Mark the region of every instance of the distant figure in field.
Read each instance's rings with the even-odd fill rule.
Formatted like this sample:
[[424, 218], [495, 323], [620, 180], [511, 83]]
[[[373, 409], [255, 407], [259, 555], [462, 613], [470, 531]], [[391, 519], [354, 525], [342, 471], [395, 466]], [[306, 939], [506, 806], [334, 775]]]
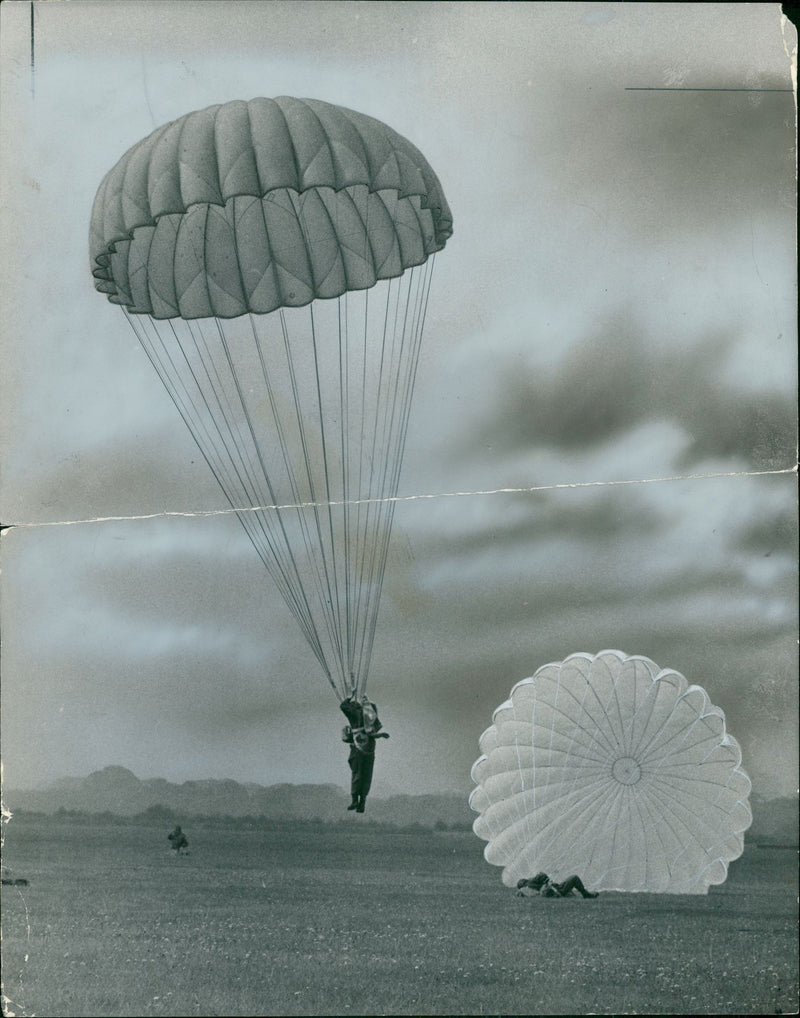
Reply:
[[389, 738], [388, 733], [381, 731], [382, 725], [378, 718], [376, 705], [365, 696], [358, 698], [354, 688], [350, 696], [339, 704], [349, 723], [343, 730], [342, 740], [350, 746], [348, 761], [351, 772], [351, 804], [346, 808], [361, 813], [365, 812], [365, 802], [370, 789], [374, 765], [376, 738]]
[[180, 825], [176, 825], [175, 829], [167, 836], [171, 843], [171, 847], [179, 855], [188, 852], [188, 848], [189, 842]]
[[528, 896], [535, 894], [545, 897], [570, 897], [575, 890], [584, 898], [597, 898], [599, 893], [588, 891], [581, 880], [577, 875], [572, 875], [562, 882], [553, 882], [546, 873], [541, 872], [532, 878], [519, 880], [517, 884], [517, 896]]

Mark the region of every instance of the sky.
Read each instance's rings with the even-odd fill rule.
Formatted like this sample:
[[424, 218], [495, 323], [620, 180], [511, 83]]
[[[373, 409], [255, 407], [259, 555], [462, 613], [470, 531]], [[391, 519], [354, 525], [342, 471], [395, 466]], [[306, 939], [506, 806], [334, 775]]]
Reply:
[[27, 788], [119, 763], [143, 777], [348, 784], [337, 699], [235, 518], [220, 511], [227, 503], [119, 310], [94, 290], [89, 269], [88, 223], [97, 184], [127, 148], [165, 122], [221, 101], [285, 95], [318, 98], [377, 117], [414, 142], [436, 170], [453, 213], [455, 233], [437, 259], [384, 589], [369, 687], [392, 739], [380, 744], [374, 793], [468, 791], [480, 735], [515, 682], [572, 653], [615, 648], [682, 672], [724, 710], [756, 793], [772, 798], [797, 787], [797, 622], [795, 164], [791, 58], [797, 35], [775, 4], [135, 2], [33, 3], [33, 68], [30, 4], [9, 0], [0, 7], [3, 292], [1, 631], [3, 769], [7, 787]]

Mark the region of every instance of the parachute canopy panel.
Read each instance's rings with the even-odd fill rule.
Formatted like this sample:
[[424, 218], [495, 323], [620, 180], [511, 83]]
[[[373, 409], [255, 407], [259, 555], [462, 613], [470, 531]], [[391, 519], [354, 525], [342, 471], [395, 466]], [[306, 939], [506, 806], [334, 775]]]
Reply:
[[611, 650], [593, 656], [580, 653], [544, 667], [512, 688], [510, 699], [495, 710], [492, 725], [480, 738], [481, 755], [471, 770], [475, 784], [469, 804], [478, 814], [473, 831], [488, 843], [484, 853], [488, 862], [503, 867], [503, 882], [510, 886], [543, 870], [558, 881], [576, 872], [593, 889], [707, 894], [709, 885], [725, 882], [729, 862], [742, 855], [744, 833], [752, 821], [748, 800], [751, 784], [742, 768], [739, 744], [726, 732], [724, 712], [711, 704], [705, 691], [675, 671], [662, 669], [648, 659]]
[[91, 218], [90, 248], [95, 287], [132, 312], [159, 318], [235, 317], [249, 312], [262, 313], [373, 286], [378, 280], [396, 277], [442, 248], [452, 233], [452, 218], [438, 178], [423, 155], [406, 139], [375, 118], [320, 101], [282, 97], [231, 102], [194, 112], [162, 127], [131, 148], [108, 173], [98, 189]]

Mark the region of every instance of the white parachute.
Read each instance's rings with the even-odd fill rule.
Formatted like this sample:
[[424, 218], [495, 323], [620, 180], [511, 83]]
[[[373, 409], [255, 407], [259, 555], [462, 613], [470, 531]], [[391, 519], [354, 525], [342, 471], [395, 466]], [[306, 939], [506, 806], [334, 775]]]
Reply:
[[550, 663], [514, 686], [509, 699], [495, 710], [492, 724], [480, 738], [481, 755], [472, 768], [471, 809], [480, 814], [472, 828], [487, 843], [484, 854], [489, 863], [503, 867], [502, 881], [510, 887], [542, 870], [558, 881], [576, 872], [591, 889], [701, 894], [726, 880], [729, 862], [742, 855], [744, 832], [753, 821], [748, 801], [751, 783], [742, 768], [740, 746], [726, 731], [724, 711], [712, 704], [705, 691], [674, 670], [662, 669], [649, 659], [608, 649], [595, 655], [576, 653], [559, 663]]

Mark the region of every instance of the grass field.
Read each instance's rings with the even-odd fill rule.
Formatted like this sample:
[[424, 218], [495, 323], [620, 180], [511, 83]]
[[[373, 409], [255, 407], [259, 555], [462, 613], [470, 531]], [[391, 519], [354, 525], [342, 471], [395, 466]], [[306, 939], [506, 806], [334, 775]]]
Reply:
[[798, 1011], [797, 860], [795, 851], [752, 847], [732, 867], [728, 882], [705, 897], [605, 894], [595, 901], [516, 898], [482, 857], [483, 844], [469, 832], [402, 830], [370, 825], [364, 816], [339, 825], [299, 823], [233, 829], [214, 822], [186, 824], [192, 854], [178, 858], [168, 849], [166, 825], [106, 824], [22, 815], [6, 826], [3, 875], [28, 878], [29, 887], [3, 886], [3, 977], [8, 1015], [47, 1016], [450, 1014], [772, 1014]]

